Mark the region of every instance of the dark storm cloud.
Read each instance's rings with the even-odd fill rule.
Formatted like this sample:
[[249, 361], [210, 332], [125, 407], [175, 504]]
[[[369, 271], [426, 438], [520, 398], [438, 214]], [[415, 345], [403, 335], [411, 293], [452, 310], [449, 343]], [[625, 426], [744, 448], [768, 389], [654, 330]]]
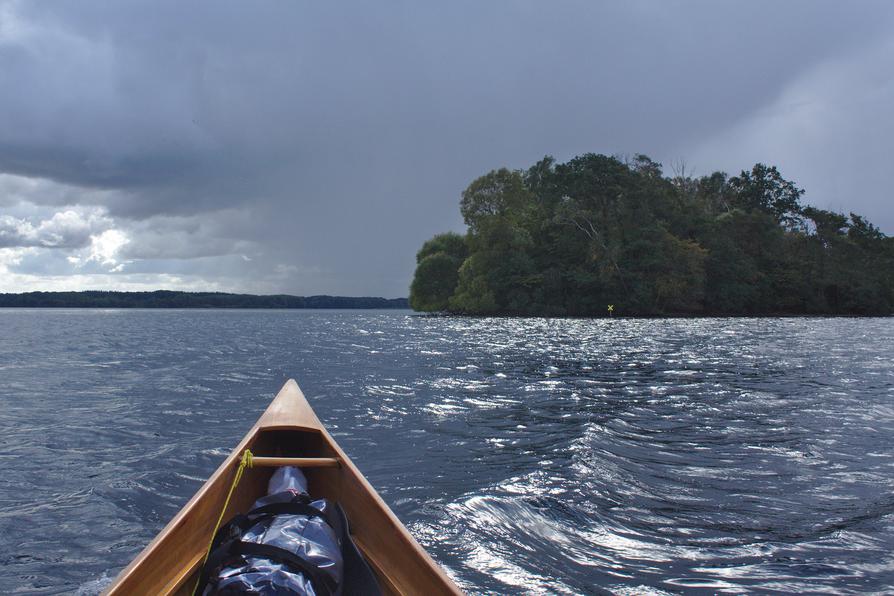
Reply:
[[[33, 191], [26, 200], [39, 205], [100, 205], [128, 231], [127, 258], [169, 260], [224, 255], [249, 290], [263, 277], [281, 291], [405, 295], [416, 248], [432, 232], [460, 228], [457, 195], [471, 179], [497, 166], [524, 167], [549, 152], [562, 160], [580, 152], [645, 152], [662, 161], [695, 157], [700, 170], [744, 168], [759, 159], [790, 163], [811, 198], [829, 186], [830, 158], [815, 153], [825, 122], [840, 122], [847, 105], [817, 115], [820, 132], [809, 148], [776, 135], [759, 120], [803, 81], [842, 79], [828, 64], [878, 61], [879, 69], [891, 71], [883, 40], [892, 38], [892, 3], [747, 2], [549, 3], [520, 2], [384, 3], [333, 6], [306, 3], [146, 2], [72, 3], [6, 3], [0, 11], [0, 89], [0, 132], [0, 171], [82, 189], [82, 194]], [[891, 231], [894, 227], [881, 183], [867, 186], [859, 160], [841, 162], [838, 185], [859, 187], [859, 197], [821, 198], [857, 208]], [[871, 147], [854, 146], [851, 153], [890, 154], [890, 140], [875, 137]], [[856, 118], [864, 123], [888, 114], [881, 104]], [[233, 254], [253, 259], [244, 271], [233, 266]], [[156, 265], [130, 265], [146, 273]], [[215, 273], [205, 262], [202, 274]]]

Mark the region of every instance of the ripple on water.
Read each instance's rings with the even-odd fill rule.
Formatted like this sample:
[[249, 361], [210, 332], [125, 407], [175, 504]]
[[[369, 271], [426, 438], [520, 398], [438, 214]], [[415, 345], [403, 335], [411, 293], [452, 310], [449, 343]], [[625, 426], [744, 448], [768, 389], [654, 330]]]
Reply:
[[[96, 594], [178, 510], [242, 437], [286, 377], [296, 376], [321, 418], [415, 536], [465, 589], [473, 593], [601, 593], [884, 592], [894, 583], [894, 365], [894, 323], [889, 319], [759, 319], [635, 320], [434, 318], [372, 311], [0, 311], [0, 460], [8, 471], [0, 481], [0, 531], [9, 546], [0, 558], [3, 587], [20, 592]], [[32, 531], [20, 531], [25, 516]]]

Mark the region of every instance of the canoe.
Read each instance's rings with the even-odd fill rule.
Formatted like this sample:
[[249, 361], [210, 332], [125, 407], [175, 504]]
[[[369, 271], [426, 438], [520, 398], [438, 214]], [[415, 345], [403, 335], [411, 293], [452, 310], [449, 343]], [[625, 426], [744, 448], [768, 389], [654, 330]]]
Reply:
[[155, 594], [191, 594], [213, 531], [245, 449], [252, 449], [255, 465], [245, 470], [224, 515], [224, 520], [249, 509], [254, 501], [265, 494], [268, 480], [278, 464], [299, 461], [308, 481], [311, 498], [326, 498], [341, 504], [347, 515], [353, 539], [376, 575], [384, 594], [462, 594], [457, 586], [414, 539], [322, 425], [294, 380], [289, 379], [257, 422], [236, 448], [185, 506], [141, 553], [120, 573], [105, 593], [112, 595]]

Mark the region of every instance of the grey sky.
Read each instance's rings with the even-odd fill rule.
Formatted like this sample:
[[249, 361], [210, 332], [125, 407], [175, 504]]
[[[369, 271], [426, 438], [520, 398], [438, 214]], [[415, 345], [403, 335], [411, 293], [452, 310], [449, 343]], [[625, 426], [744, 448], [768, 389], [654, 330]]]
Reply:
[[820, 207], [862, 213], [888, 233], [894, 233], [890, 172], [894, 133], [894, 2], [521, 2], [388, 2], [345, 4], [289, 2], [0, 2], [0, 290], [177, 288], [312, 294], [405, 296], [419, 245], [435, 232], [463, 229], [457, 206], [460, 192], [473, 178], [499, 166], [526, 167], [547, 153], [564, 160], [582, 152], [645, 153], [667, 165], [682, 158], [698, 174], [720, 169], [735, 173], [759, 161], [770, 162], [808, 191], [805, 200]]

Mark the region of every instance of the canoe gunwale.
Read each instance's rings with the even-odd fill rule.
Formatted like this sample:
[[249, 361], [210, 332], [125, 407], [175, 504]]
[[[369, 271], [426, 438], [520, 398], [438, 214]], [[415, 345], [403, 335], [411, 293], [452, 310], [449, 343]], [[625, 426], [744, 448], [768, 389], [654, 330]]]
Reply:
[[[304, 433], [318, 443], [321, 453], [314, 453], [314, 457], [330, 457], [338, 460], [338, 467], [306, 468], [313, 486], [316, 473], [326, 489], [340, 502], [347, 512], [355, 539], [376, 572], [386, 594], [462, 594], [460, 590], [411, 535], [322, 425], [294, 380], [289, 379], [253, 427], [179, 512], [116, 578], [104, 594], [158, 593], [163, 594], [185, 593], [204, 556], [213, 528], [245, 448], [263, 444], [264, 440], [273, 441], [278, 434]], [[247, 507], [255, 498], [247, 488], [245, 494], [235, 495], [225, 518]], [[245, 471], [257, 484], [263, 477], [265, 467]]]

